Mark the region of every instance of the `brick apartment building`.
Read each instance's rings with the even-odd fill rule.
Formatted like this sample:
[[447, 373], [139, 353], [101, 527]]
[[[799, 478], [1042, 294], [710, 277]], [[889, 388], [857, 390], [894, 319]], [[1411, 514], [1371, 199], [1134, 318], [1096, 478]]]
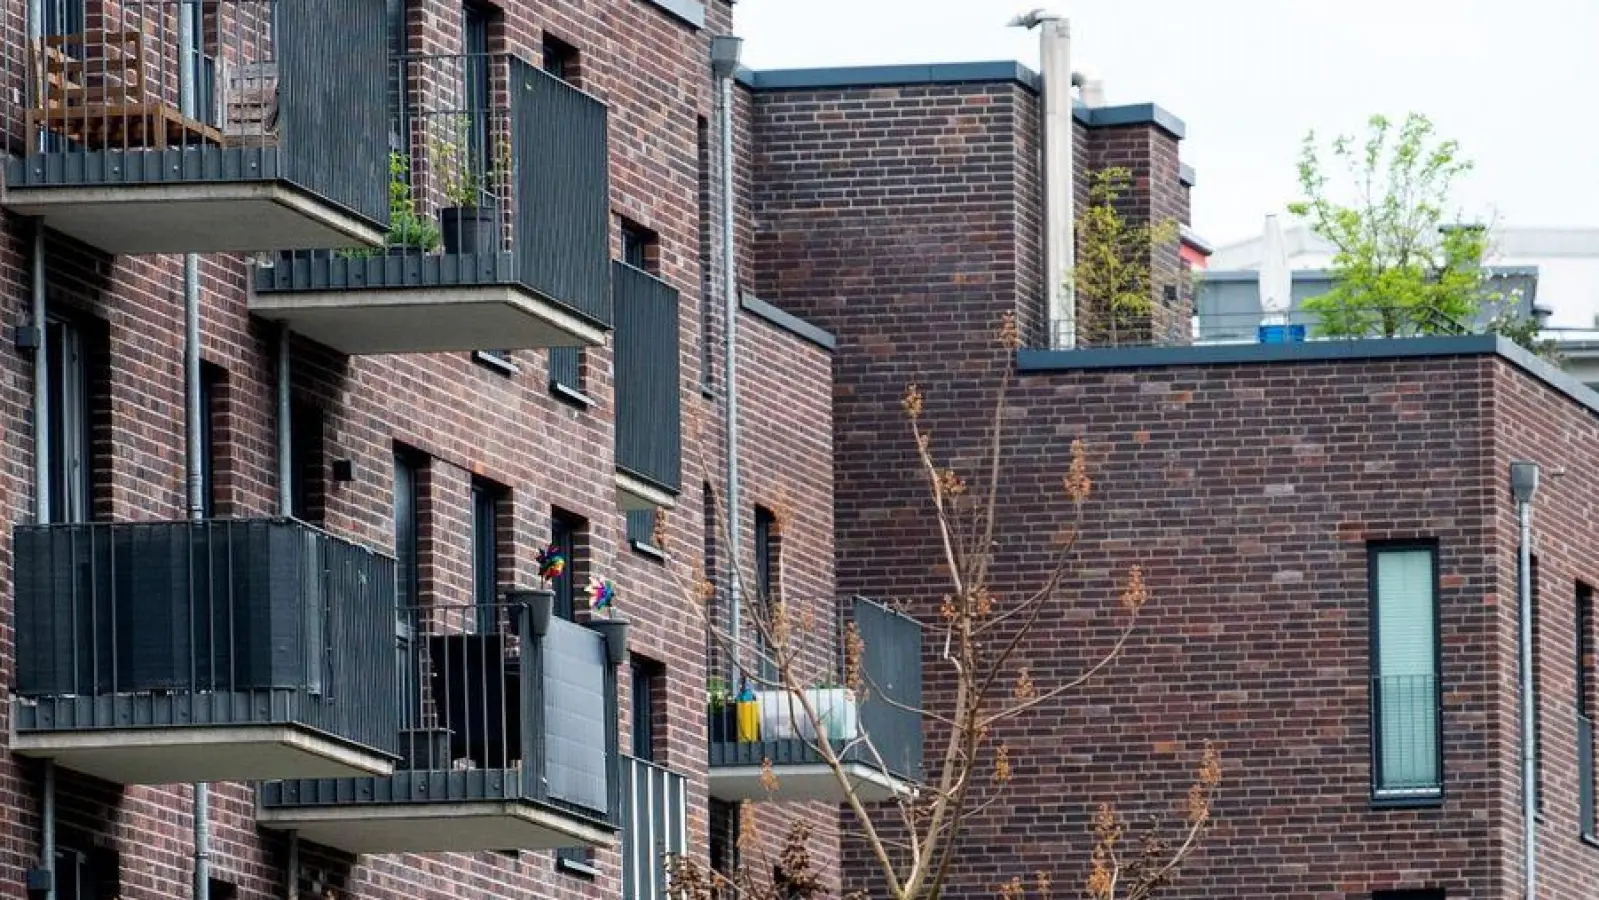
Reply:
[[[681, 0], [475, 4], [449, 0], [42, 0], [0, 12], [5, 93], [0, 273], [4, 302], [4, 537], [0, 539], [9, 751], [0, 762], [0, 891], [22, 897], [54, 862], [57, 898], [256, 897], [660, 897], [663, 850], [726, 859], [736, 800], [761, 758], [795, 753], [796, 741], [709, 744], [705, 630], [687, 605], [703, 570], [725, 591], [729, 556], [716, 537], [725, 463], [719, 115], [709, 47], [732, 28], [729, 2]], [[831, 336], [750, 296], [739, 305], [741, 561], [826, 625], [840, 612], [833, 579]], [[839, 883], [835, 797], [791, 791], [759, 806], [761, 825], [775, 835], [796, 817], [813, 823], [813, 852], [828, 883]], [[627, 640], [583, 603], [589, 575], [614, 584]], [[553, 542], [570, 562], [543, 601], [537, 551]]]
[[[712, 656], [684, 595], [702, 570], [724, 591], [733, 555], [761, 584], [829, 621], [863, 594], [935, 616], [921, 506], [898, 402], [907, 381], [927, 385], [932, 428], [956, 445], [975, 436], [1000, 366], [1022, 367], [1005, 561], [1019, 584], [1029, 573], [1028, 531], [1073, 435], [1089, 440], [1099, 472], [1086, 579], [1030, 647], [1041, 671], [1071, 672], [1107, 634], [1081, 624], [1127, 564], [1144, 564], [1157, 598], [1130, 657], [1076, 706], [1026, 722], [1012, 817], [975, 830], [952, 896], [986, 896], [1000, 879], [1048, 867], [1062, 884], [1084, 870], [1091, 804], [1112, 795], [1132, 812], [1174, 809], [1201, 738], [1220, 743], [1229, 773], [1217, 830], [1177, 885], [1181, 896], [1517, 896], [1515, 521], [1502, 481], [1507, 461], [1528, 455], [1551, 472], [1537, 502], [1543, 897], [1593, 897], [1590, 769], [1591, 573], [1579, 545], [1594, 400], [1537, 363], [1488, 340], [997, 353], [990, 338], [1002, 312], [1017, 313], [1030, 346], [1048, 345], [1039, 78], [1012, 63], [741, 73], [732, 91], [732, 167], [723, 159], [711, 40], [732, 28], [725, 0], [461, 4], [452, 0], [207, 0], [193, 16], [174, 0], [36, 0], [0, 16], [7, 78], [0, 254], [6, 375], [0, 569], [7, 685], [0, 877], [18, 897], [48, 857], [60, 900], [182, 896], [201, 868], [215, 897], [660, 896], [660, 850], [727, 861], [738, 801], [760, 799], [758, 761], [793, 752], [780, 795], [756, 806], [763, 836], [803, 819], [829, 887], [868, 878], [795, 741], [717, 741], [705, 715]], [[1123, 208], [1135, 217], [1185, 220], [1193, 175], [1178, 160], [1183, 123], [1157, 106], [1086, 106], [1074, 112], [1077, 198], [1095, 167], [1126, 165], [1135, 176]], [[1152, 258], [1157, 301], [1143, 339], [1180, 344], [1187, 334], [1193, 239]], [[1424, 587], [1432, 573], [1432, 655], [1424, 589], [1393, 600], [1411, 653], [1373, 653], [1372, 608], [1387, 612], [1386, 578]], [[724, 341], [737, 324], [739, 482], [726, 480]], [[628, 652], [580, 598], [590, 574], [616, 584]], [[732, 177], [735, 321], [724, 316], [722, 175]], [[536, 551], [552, 541], [571, 559], [542, 619]], [[738, 554], [725, 544], [721, 507], [737, 493]], [[1374, 711], [1392, 677], [1423, 689]]]
[[[987, 896], [1012, 877], [1050, 872], [1059, 891], [1074, 892], [1088, 869], [1092, 810], [1111, 799], [1129, 819], [1178, 818], [1202, 740], [1218, 743], [1226, 772], [1214, 830], [1170, 890], [1179, 897], [1502, 898], [1524, 897], [1518, 690], [1518, 527], [1507, 476], [1511, 460], [1539, 462], [1544, 481], [1533, 503], [1533, 648], [1539, 794], [1538, 897], [1585, 898], [1599, 894], [1593, 795], [1594, 567], [1585, 548], [1599, 398], [1555, 369], [1490, 336], [1191, 346], [1182, 247], [1157, 252], [1154, 319], [1131, 347], [1000, 351], [995, 335], [1001, 314], [1015, 313], [1031, 348], [1045, 348], [1036, 156], [1013, 152], [1037, 132], [1026, 73], [934, 68], [758, 76], [753, 119], [754, 284], [763, 298], [835, 334], [835, 468], [838, 590], [892, 598], [932, 622], [947, 584], [900, 400], [912, 381], [927, 390], [923, 420], [948, 460], [978, 458], [1001, 371], [1016, 366], [994, 590], [1001, 596], [1026, 591], [1045, 576], [1072, 439], [1087, 441], [1097, 491], [1082, 525], [1081, 564], [1054, 611], [1027, 636], [1025, 658], [1036, 680], [1075, 675], [1115, 640], [1114, 598], [1129, 567], [1142, 565], [1154, 600], [1123, 660], [1071, 702], [1038, 710], [1007, 732], [1014, 772], [1010, 797], [968, 831], [950, 894]], [[1133, 216], [1185, 218], [1191, 176], [1177, 160], [1182, 124], [1155, 107], [1077, 110], [1078, 172], [1113, 160], [1134, 166]], [[846, 885], [872, 884], [863, 849], [846, 843]], [[927, 657], [923, 690], [936, 707], [941, 668]]]

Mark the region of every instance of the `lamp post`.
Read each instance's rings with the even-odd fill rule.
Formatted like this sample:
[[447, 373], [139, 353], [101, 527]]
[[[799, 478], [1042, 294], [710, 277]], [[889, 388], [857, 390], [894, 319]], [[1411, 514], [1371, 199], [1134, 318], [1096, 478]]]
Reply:
[[1521, 748], [1521, 766], [1525, 838], [1524, 843], [1524, 898], [1535, 900], [1537, 872], [1536, 859], [1536, 742], [1533, 687], [1531, 553], [1531, 504], [1538, 487], [1540, 470], [1535, 462], [1515, 461], [1510, 464], [1510, 484], [1512, 496], [1517, 506], [1519, 529], [1518, 603], [1520, 622], [1519, 649], [1520, 660]]

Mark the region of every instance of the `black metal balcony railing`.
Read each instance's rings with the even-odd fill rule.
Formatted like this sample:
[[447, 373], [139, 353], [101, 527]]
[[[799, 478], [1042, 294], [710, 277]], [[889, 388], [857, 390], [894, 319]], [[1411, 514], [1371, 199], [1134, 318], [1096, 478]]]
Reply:
[[263, 808], [457, 803], [490, 800], [540, 803], [601, 823], [614, 823], [620, 804], [616, 676], [597, 631], [556, 618], [542, 638], [535, 636], [529, 608], [521, 603], [436, 605], [403, 609], [388, 652], [398, 656], [400, 675], [379, 703], [395, 713], [401, 758], [394, 776], [264, 782], [258, 794]]
[[106, 0], [89, 5], [85, 15], [50, 25], [71, 31], [30, 41], [15, 31], [5, 34], [5, 47], [27, 48], [25, 83], [7, 94], [5, 138], [22, 155], [6, 164], [6, 184], [13, 190], [33, 187], [155, 185], [233, 182], [283, 182], [299, 188], [379, 227], [388, 221], [384, 150], [385, 13], [383, 0]]
[[820, 729], [809, 720], [802, 703], [787, 692], [774, 687], [755, 689], [759, 718], [752, 741], [748, 722], [741, 731], [735, 703], [710, 711], [709, 744], [711, 766], [759, 766], [767, 759], [776, 767], [823, 762], [817, 746], [824, 738], [846, 762], [877, 768], [879, 758], [888, 775], [915, 782], [922, 778], [923, 731], [921, 717], [921, 625], [915, 620], [870, 599], [856, 597], [846, 601], [848, 618], [855, 624], [864, 647], [859, 685], [848, 686], [840, 639], [837, 662], [803, 696], [820, 719]]
[[622, 835], [622, 900], [667, 900], [666, 860], [669, 855], [687, 853], [687, 784], [684, 776], [640, 759], [624, 756], [622, 772], [623, 788]]
[[508, 286], [525, 288], [595, 326], [611, 324], [607, 107], [601, 102], [511, 54], [484, 55], [412, 55], [391, 60], [390, 87], [399, 91], [388, 106], [399, 115], [391, 124], [386, 175], [389, 231], [387, 250], [331, 252], [313, 249], [291, 253], [256, 276], [261, 293], [464, 288]]
[[1372, 684], [1374, 743], [1373, 750], [1374, 793], [1380, 798], [1429, 798], [1438, 796], [1442, 791], [1441, 722], [1437, 678], [1425, 675], [1374, 677]]
[[297, 724], [388, 754], [396, 754], [398, 716], [386, 699], [394, 687], [394, 660], [389, 629], [375, 626], [395, 615], [393, 561], [292, 520], [218, 520], [198, 522], [18, 526], [15, 531], [16, 694], [23, 699], [15, 725], [19, 733], [220, 725]]
[[1594, 840], [1599, 834], [1596, 830], [1599, 826], [1596, 821], [1595, 786], [1595, 739], [1594, 724], [1591, 719], [1579, 713], [1576, 717], [1576, 729], [1578, 744], [1579, 811], [1582, 837]]
[[615, 458], [618, 469], [675, 494], [681, 488], [681, 397], [679, 347], [679, 294], [659, 278], [616, 260], [612, 278], [616, 319], [614, 340], [616, 411]]

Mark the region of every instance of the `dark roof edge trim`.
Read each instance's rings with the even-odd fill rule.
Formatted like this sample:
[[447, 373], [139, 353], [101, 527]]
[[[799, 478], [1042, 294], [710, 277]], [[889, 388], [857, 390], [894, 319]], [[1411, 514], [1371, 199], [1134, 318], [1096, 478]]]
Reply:
[[1075, 350], [1019, 350], [1016, 359], [1018, 372], [1024, 375], [1071, 371], [1209, 365], [1287, 363], [1494, 355], [1502, 358], [1593, 413], [1599, 416], [1599, 394], [1556, 366], [1506, 338], [1487, 334], [1479, 335], [1268, 344], [1235, 344], [1168, 347], [1106, 348]]
[[742, 309], [795, 336], [830, 352], [837, 351], [837, 341], [833, 334], [811, 323], [784, 311], [746, 292], [741, 292], [741, 303]]
[[706, 14], [705, 5], [699, 0], [644, 0], [648, 3], [661, 9], [676, 18], [698, 30], [705, 28]]
[[766, 70], [759, 71], [741, 67], [736, 74], [737, 78], [752, 89], [763, 91], [780, 90], [810, 90], [834, 88], [858, 88], [980, 82], [1015, 82], [1035, 92], [1039, 90], [1040, 80], [1036, 73], [1019, 63], [1012, 61], [859, 66]]

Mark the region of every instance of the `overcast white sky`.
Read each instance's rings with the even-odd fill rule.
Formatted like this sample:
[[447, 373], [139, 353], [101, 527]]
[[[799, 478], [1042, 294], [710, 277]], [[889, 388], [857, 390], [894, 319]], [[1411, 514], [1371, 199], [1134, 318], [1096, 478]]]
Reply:
[[[1280, 209], [1295, 196], [1294, 164], [1303, 134], [1359, 131], [1370, 113], [1424, 112], [1478, 164], [1459, 197], [1468, 212], [1496, 215], [1501, 223], [1518, 226], [1597, 226], [1599, 217], [1599, 0], [1064, 0], [1053, 6], [1072, 18], [1074, 62], [1093, 64], [1105, 80], [1108, 103], [1156, 102], [1187, 122], [1182, 155], [1198, 172], [1193, 219], [1198, 231], [1217, 244], [1258, 234], [1265, 214]], [[746, 38], [745, 62], [756, 69], [1014, 59], [1037, 69], [1037, 35], [1004, 27], [1011, 16], [1047, 0], [738, 0], [736, 28]]]

